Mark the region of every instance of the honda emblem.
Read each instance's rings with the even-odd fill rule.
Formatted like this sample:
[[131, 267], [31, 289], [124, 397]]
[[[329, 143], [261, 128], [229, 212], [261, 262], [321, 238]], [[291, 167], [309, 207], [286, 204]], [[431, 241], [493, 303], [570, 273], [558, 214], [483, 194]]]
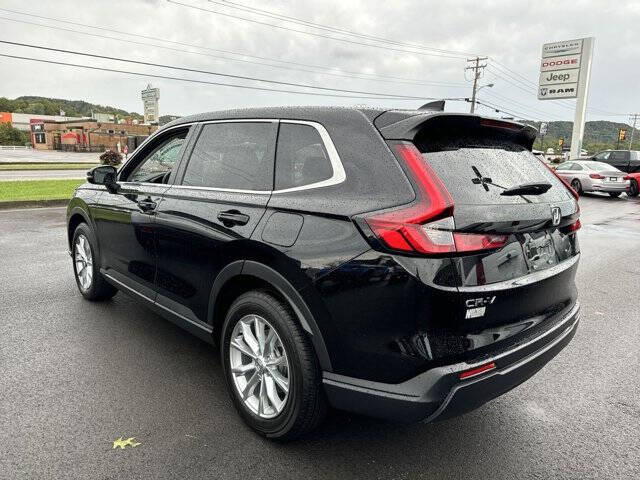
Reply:
[[561, 211], [559, 207], [551, 207], [552, 221], [552, 225], [555, 226], [559, 225], [561, 220]]

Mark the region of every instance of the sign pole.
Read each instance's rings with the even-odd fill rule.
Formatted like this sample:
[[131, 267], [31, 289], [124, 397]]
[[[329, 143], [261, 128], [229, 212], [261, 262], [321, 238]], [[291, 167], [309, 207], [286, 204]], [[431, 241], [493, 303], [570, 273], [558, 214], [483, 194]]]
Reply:
[[576, 101], [576, 105], [571, 142], [570, 158], [576, 159], [580, 157], [580, 153], [582, 149], [585, 123], [586, 109], [588, 97], [588, 90], [590, 79], [592, 60], [594, 37], [583, 38], [582, 57], [580, 72], [580, 78], [578, 82], [578, 89]]

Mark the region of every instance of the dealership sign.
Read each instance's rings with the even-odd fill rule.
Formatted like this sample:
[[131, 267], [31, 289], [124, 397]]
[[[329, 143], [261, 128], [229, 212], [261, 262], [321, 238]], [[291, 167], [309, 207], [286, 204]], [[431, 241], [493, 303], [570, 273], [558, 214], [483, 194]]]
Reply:
[[584, 39], [543, 44], [541, 57], [538, 93], [538, 99], [545, 100], [577, 97], [584, 51]]
[[571, 158], [577, 158], [581, 151], [584, 134], [584, 129], [593, 52], [594, 38], [589, 37], [580, 39], [569, 40], [544, 44], [542, 47], [539, 72], [538, 93], [538, 100], [553, 100], [575, 98], [576, 104], [571, 141]]

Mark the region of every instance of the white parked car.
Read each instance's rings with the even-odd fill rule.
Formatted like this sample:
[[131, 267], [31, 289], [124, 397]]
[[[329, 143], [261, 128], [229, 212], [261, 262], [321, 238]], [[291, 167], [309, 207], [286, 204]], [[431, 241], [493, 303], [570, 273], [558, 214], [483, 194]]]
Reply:
[[605, 163], [601, 162], [585, 160], [563, 162], [555, 168], [558, 175], [571, 184], [572, 188], [579, 193], [586, 192], [606, 192], [613, 197], [617, 197], [622, 193], [627, 191], [630, 185], [630, 181], [625, 179], [626, 173]]

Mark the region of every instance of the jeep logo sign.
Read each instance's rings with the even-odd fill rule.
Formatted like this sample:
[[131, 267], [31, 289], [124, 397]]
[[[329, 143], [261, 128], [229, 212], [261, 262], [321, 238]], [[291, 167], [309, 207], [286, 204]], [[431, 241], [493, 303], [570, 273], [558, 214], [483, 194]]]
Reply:
[[579, 69], [569, 69], [567, 70], [560, 70], [545, 72], [541, 72], [539, 78], [539, 85], [553, 85], [560, 84], [577, 83], [579, 75]]

